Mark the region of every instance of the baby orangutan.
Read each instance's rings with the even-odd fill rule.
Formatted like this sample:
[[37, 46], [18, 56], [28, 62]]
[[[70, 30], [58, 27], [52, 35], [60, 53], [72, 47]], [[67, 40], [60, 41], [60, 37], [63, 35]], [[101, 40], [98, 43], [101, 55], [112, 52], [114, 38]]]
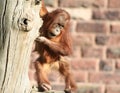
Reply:
[[[60, 9], [55, 10], [49, 13], [46, 8], [43, 1], [42, 2], [42, 7], [40, 10], [40, 15], [43, 20], [43, 24], [40, 30], [40, 35], [36, 40], [33, 49], [31, 59], [30, 69], [35, 69], [36, 71], [37, 72], [33, 74], [33, 76], [35, 75], [38, 86], [39, 91], [46, 91], [51, 90], [51, 86], [47, 76], [48, 75], [50, 70], [54, 69], [58, 71], [64, 77], [65, 83], [65, 93], [72, 93], [73, 90], [73, 93], [76, 89], [76, 85], [73, 79], [71, 74], [69, 65], [64, 58], [64, 56], [69, 56], [67, 55], [71, 54], [71, 37], [70, 37], [68, 29], [69, 29], [69, 25], [70, 17], [68, 13], [64, 10]], [[29, 75], [31, 80], [32, 76], [30, 75]]]

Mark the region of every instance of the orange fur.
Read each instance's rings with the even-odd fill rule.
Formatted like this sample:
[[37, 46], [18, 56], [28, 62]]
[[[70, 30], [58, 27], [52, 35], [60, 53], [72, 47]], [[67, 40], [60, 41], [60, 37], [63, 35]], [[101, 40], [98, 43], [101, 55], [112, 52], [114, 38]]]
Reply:
[[43, 24], [41, 28], [40, 29], [40, 35], [35, 41], [35, 46], [32, 52], [33, 56], [31, 59], [31, 63], [34, 63], [34, 67], [36, 70], [36, 74], [35, 74], [37, 78], [37, 82], [39, 86], [39, 90], [42, 91], [50, 90], [52, 88], [48, 87], [50, 86], [50, 82], [48, 79], [47, 75], [49, 72], [49, 71], [53, 69], [53, 68], [59, 71], [60, 74], [64, 76], [65, 82], [65, 87], [66, 93], [71, 93], [70, 90], [74, 90], [76, 89], [76, 85], [71, 74], [69, 65], [67, 61], [64, 57], [65, 56], [69, 56], [67, 55], [71, 54], [71, 38], [69, 32], [69, 25], [70, 17], [68, 13], [64, 10], [60, 9], [55, 10], [49, 13], [46, 8], [44, 4], [43, 0], [42, 1], [42, 7], [40, 11], [40, 16], [41, 16], [43, 20]]

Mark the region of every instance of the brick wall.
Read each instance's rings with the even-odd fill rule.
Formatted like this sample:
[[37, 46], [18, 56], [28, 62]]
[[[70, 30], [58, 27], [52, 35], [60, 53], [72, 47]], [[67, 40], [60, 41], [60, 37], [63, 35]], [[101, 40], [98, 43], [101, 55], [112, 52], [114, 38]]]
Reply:
[[[71, 65], [74, 76], [78, 86], [78, 93], [120, 93], [120, 0], [45, 0], [48, 7], [50, 11], [59, 7], [60, 9], [60, 7], [68, 11], [70, 14], [72, 18], [71, 23], [71, 33], [73, 37], [73, 50], [74, 52], [71, 58]], [[55, 81], [53, 85], [55, 89], [59, 89], [63, 87], [62, 83]]]

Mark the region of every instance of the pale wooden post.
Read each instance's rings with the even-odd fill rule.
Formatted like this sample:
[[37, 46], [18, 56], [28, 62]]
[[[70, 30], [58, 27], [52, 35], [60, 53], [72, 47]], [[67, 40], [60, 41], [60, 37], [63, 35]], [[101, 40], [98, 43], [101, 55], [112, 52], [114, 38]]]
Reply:
[[28, 77], [28, 70], [30, 54], [32, 46], [34, 40], [38, 35], [39, 28], [40, 28], [42, 24], [42, 20], [41, 19], [39, 16], [40, 4], [39, 0], [0, 0], [0, 93], [30, 93], [30, 83]]

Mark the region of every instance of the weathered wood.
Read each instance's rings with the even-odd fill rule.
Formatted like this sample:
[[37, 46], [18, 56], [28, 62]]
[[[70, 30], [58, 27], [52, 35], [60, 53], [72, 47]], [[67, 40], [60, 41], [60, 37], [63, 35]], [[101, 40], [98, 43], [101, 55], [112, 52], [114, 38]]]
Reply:
[[36, 3], [36, 0], [0, 0], [0, 93], [30, 93], [31, 89], [30, 90], [30, 85], [28, 77], [28, 70], [30, 54], [33, 42], [36, 37], [37, 37], [40, 26], [41, 28], [42, 22], [42, 21], [39, 16], [39, 12], [40, 6], [39, 2]]

